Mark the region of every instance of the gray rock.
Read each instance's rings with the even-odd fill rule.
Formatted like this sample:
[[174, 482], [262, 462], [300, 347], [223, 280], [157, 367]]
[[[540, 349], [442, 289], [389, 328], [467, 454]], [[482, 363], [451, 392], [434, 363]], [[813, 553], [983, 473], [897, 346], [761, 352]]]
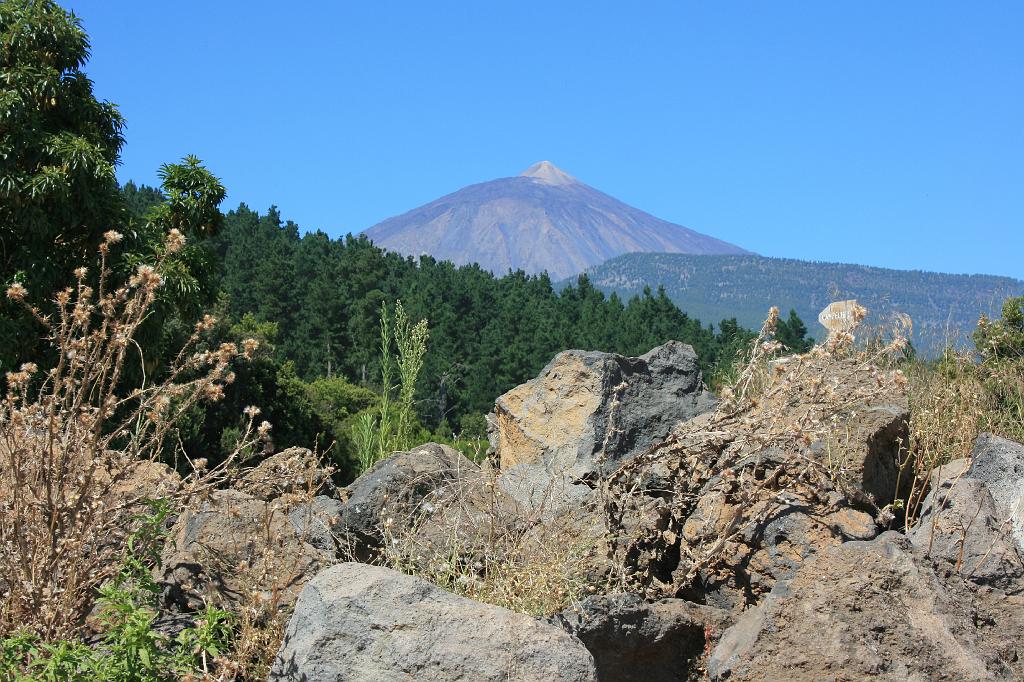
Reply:
[[568, 510], [577, 509], [588, 504], [594, 495], [594, 489], [566, 474], [553, 474], [539, 464], [527, 464], [517, 465], [500, 473], [496, 480], [501, 489], [524, 509], [538, 511], [546, 518], [563, 513]]
[[371, 551], [382, 543], [382, 526], [385, 510], [392, 514], [413, 507], [425, 497], [435, 493], [446, 486], [455, 486], [469, 474], [479, 474], [479, 467], [457, 451], [447, 446], [429, 443], [405, 452], [400, 452], [378, 462], [347, 488], [347, 500], [341, 512], [340, 529], [350, 537], [360, 552]]
[[326, 682], [350, 680], [386, 680], [395, 682], [464, 680], [469, 681], [595, 681], [594, 659], [580, 641], [559, 628], [526, 616], [451, 594], [423, 580], [380, 567], [348, 562], [322, 571], [305, 587], [298, 601], [270, 675], [270, 682]]
[[976, 584], [996, 588], [1010, 594], [1024, 593], [1024, 565], [1010, 534], [1010, 527], [1004, 515], [1000, 515], [987, 485], [982, 481], [964, 476], [947, 487], [941, 486], [930, 493], [923, 504], [920, 521], [909, 534], [910, 541], [928, 557], [945, 564], [944, 568]]
[[717, 638], [730, 623], [727, 614], [720, 610], [677, 599], [665, 599], [652, 603], [645, 602], [639, 595], [626, 593], [589, 597], [577, 606], [569, 608], [548, 619], [580, 639], [594, 657], [598, 680], [602, 682], [674, 682], [703, 679], [703, 659], [708, 640]]
[[333, 498], [325, 496], [317, 496], [311, 502], [298, 505], [290, 510], [287, 516], [298, 535], [307, 543], [323, 551], [334, 553], [336, 549], [336, 538], [341, 531], [341, 519], [343, 504], [339, 501]]
[[321, 569], [335, 561], [334, 547], [324, 548], [310, 544], [289, 518], [288, 509], [278, 502], [263, 500], [235, 490], [216, 490], [197, 510], [185, 512], [172, 527], [171, 538], [162, 551], [160, 580], [164, 587], [163, 606], [171, 610], [194, 610], [202, 608], [207, 601], [230, 606], [240, 601], [245, 592], [255, 590], [282, 608], [291, 606], [304, 583]]
[[[497, 399], [489, 434], [492, 455], [496, 456], [503, 470], [525, 463], [541, 463], [552, 473], [564, 473], [576, 478], [588, 476], [628, 460], [666, 438], [678, 423], [710, 410], [716, 403], [712, 395], [704, 391], [697, 357], [691, 346], [672, 340], [640, 357], [630, 358], [615, 354], [574, 350], [559, 353], [536, 378], [515, 388]], [[598, 461], [602, 453], [607, 457], [605, 462]]]
[[971, 463], [966, 475], [983, 482], [991, 495], [1001, 518], [1012, 519], [1012, 533], [1019, 552], [1024, 556], [1024, 445], [989, 434], [981, 434], [976, 442], [971, 457]]

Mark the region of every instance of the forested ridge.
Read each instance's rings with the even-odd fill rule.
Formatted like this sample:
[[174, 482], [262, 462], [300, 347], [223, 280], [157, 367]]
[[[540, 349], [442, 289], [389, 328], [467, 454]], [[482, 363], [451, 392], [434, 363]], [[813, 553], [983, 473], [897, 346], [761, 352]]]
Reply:
[[1007, 277], [984, 275], [963, 275], [892, 269], [840, 263], [816, 262], [748, 255], [732, 256], [653, 253], [635, 253], [616, 257], [587, 270], [593, 284], [605, 292], [629, 296], [648, 286], [663, 286], [670, 299], [696, 317], [715, 320], [725, 314], [738, 319], [741, 325], [757, 325], [767, 305], [776, 305], [786, 310], [792, 308], [811, 325], [813, 335], [825, 333], [817, 321], [817, 313], [832, 301], [854, 297], [869, 310], [868, 324], [886, 324], [894, 313], [905, 313], [913, 319], [915, 348], [931, 357], [942, 352], [948, 343], [968, 347], [980, 314], [997, 315], [1005, 298], [1024, 294], [1024, 282]]
[[730, 360], [751, 335], [731, 319], [714, 326], [704, 325], [677, 308], [662, 290], [645, 290], [627, 301], [601, 293], [584, 277], [557, 293], [547, 275], [529, 276], [520, 271], [497, 277], [475, 265], [459, 267], [425, 256], [415, 260], [379, 249], [364, 237], [330, 238], [322, 232], [301, 233], [299, 226], [283, 219], [274, 207], [262, 215], [243, 205], [227, 213], [222, 231], [210, 241], [221, 262], [220, 284], [227, 313], [233, 320], [252, 319], [276, 323], [275, 359], [290, 366], [298, 378], [310, 382], [322, 377], [343, 377], [355, 384], [373, 386], [378, 372], [380, 306], [401, 300], [412, 318], [429, 320], [429, 348], [418, 386], [418, 415], [427, 428], [482, 435], [483, 416], [501, 393], [535, 376], [554, 354], [568, 348], [611, 351], [637, 356], [668, 340], [677, 339], [693, 345], [707, 371], [722, 359]]

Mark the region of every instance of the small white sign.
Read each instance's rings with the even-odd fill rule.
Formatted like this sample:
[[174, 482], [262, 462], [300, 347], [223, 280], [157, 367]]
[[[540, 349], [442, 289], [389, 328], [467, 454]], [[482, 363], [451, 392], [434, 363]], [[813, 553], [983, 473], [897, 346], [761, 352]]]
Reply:
[[827, 329], [831, 332], [840, 331], [849, 331], [853, 329], [857, 326], [858, 320], [855, 312], [859, 307], [856, 300], [847, 300], [830, 303], [826, 308], [822, 310], [818, 317], [819, 322]]

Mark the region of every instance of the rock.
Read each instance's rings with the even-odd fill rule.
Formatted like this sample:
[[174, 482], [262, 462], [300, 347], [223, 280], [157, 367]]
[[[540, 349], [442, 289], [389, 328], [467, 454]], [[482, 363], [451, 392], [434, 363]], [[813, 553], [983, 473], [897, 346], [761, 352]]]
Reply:
[[503, 470], [525, 463], [541, 463], [551, 472], [562, 473], [578, 478], [597, 473], [602, 466], [598, 459], [604, 449], [610, 467], [633, 457], [666, 438], [675, 424], [714, 408], [714, 398], [704, 390], [697, 357], [691, 346], [672, 341], [638, 358], [629, 358], [615, 354], [573, 350], [559, 353], [537, 377], [497, 398], [489, 435], [493, 453]]
[[638, 595], [625, 593], [589, 597], [577, 606], [569, 608], [548, 620], [580, 639], [594, 657], [598, 680], [602, 682], [672, 682], [704, 679], [703, 661], [709, 641], [715, 641], [730, 623], [726, 612], [678, 599], [665, 599], [649, 604]]
[[182, 482], [180, 475], [173, 469], [164, 463], [148, 460], [141, 460], [131, 465], [122, 479], [113, 482], [110, 492], [112, 499], [118, 501], [156, 499], [169, 495], [177, 490]]
[[351, 538], [358, 558], [366, 559], [383, 543], [383, 524], [389, 518], [400, 521], [416, 512], [424, 498], [431, 496], [444, 496], [446, 491], [455, 494], [468, 478], [479, 478], [481, 474], [479, 467], [453, 448], [443, 445], [429, 443], [405, 452], [399, 452], [377, 463], [346, 488], [347, 500], [341, 512], [340, 530]]
[[497, 479], [497, 483], [503, 491], [518, 503], [524, 509], [537, 511], [546, 518], [586, 506], [594, 495], [594, 489], [582, 482], [568, 475], [548, 472], [542, 465], [527, 463], [517, 465], [501, 472]]
[[341, 519], [343, 507], [341, 502], [333, 498], [325, 496], [317, 496], [312, 501], [300, 504], [288, 511], [287, 517], [298, 535], [307, 543], [325, 552], [333, 554], [337, 550], [336, 539], [340, 537], [341, 531]]
[[983, 482], [991, 495], [1000, 519], [1012, 519], [1012, 534], [1019, 553], [1024, 554], [1024, 445], [989, 434], [983, 434], [977, 439], [970, 458], [971, 463], [966, 475]]
[[[809, 495], [792, 489], [785, 494], [748, 505], [747, 510], [760, 520], [742, 526], [728, 543], [721, 563], [700, 569], [700, 592], [684, 593], [685, 597], [728, 610], [741, 610], [771, 590], [777, 580], [790, 578], [815, 553], [850, 540], [870, 540], [878, 534], [878, 528], [871, 514], [849, 506], [840, 495], [831, 501], [827, 496]], [[720, 484], [720, 477], [713, 477], [697, 497], [690, 514], [683, 523], [681, 531], [682, 549], [711, 546], [728, 533], [728, 528], [741, 510], [739, 501]], [[779, 450], [760, 452], [761, 462], [773, 465], [783, 461], [787, 454]], [[690, 569], [689, 562], [680, 562], [673, 572], [673, 583], [685, 585], [684, 573]]]
[[332, 496], [335, 492], [329, 470], [325, 468], [315, 454], [309, 449], [292, 446], [265, 459], [255, 466], [244, 470], [232, 487], [260, 499], [269, 500], [287, 496], [294, 496], [300, 499], [321, 493]]
[[[915, 555], [911, 543], [896, 532], [887, 532], [870, 542], [854, 541], [831, 547], [806, 562], [792, 579], [779, 581], [760, 605], [747, 611], [721, 638], [708, 663], [710, 679], [734, 682], [772, 679], [800, 682], [815, 680], [1016, 680], [1022, 671], [1013, 641], [1020, 626], [1020, 603], [1009, 604], [1002, 614], [984, 613], [977, 608], [973, 595], [962, 582], [945, 584]], [[1006, 632], [1006, 639], [992, 638], [992, 632]]]
[[276, 608], [291, 606], [304, 583], [321, 569], [335, 561], [334, 551], [305, 542], [301, 533], [289, 518], [288, 509], [276, 501], [269, 502], [235, 490], [214, 491], [197, 510], [184, 512], [171, 530], [171, 538], [162, 551], [160, 581], [164, 586], [163, 605], [170, 610], [198, 610], [209, 600], [216, 604], [235, 605], [252, 592]]
[[525, 616], [449, 593], [421, 579], [376, 566], [344, 562], [321, 572], [302, 590], [269, 677], [270, 682], [381, 680], [398, 682], [428, 679], [438, 682], [452, 680], [595, 681], [593, 657], [577, 639], [557, 627]]
[[870, 504], [882, 507], [907, 494], [911, 477], [900, 473], [907, 459], [904, 449], [909, 440], [909, 423], [910, 414], [906, 396], [888, 396], [885, 402], [870, 404], [844, 416], [831, 440], [814, 443], [811, 449], [820, 461], [841, 472], [844, 481], [862, 494]]
[[976, 584], [995, 588], [1010, 594], [1024, 594], [1024, 563], [1011, 536], [1011, 529], [1006, 515], [999, 512], [988, 487], [983, 481], [965, 476], [933, 490], [925, 500], [919, 522], [909, 534], [910, 541], [929, 558], [945, 564], [944, 569]]

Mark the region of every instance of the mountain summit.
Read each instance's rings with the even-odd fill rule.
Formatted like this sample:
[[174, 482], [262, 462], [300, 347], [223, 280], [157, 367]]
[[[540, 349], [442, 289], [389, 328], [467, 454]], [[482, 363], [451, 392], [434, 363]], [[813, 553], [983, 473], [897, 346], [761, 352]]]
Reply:
[[473, 263], [498, 274], [520, 269], [532, 274], [547, 271], [554, 280], [572, 276], [618, 255], [636, 252], [656, 252], [698, 254], [748, 254], [742, 248], [657, 218], [586, 185], [548, 161], [538, 162], [518, 176], [471, 185], [399, 216], [390, 218], [364, 231], [377, 245], [402, 254], [417, 256], [425, 254], [460, 265]]
[[552, 185], [566, 185], [579, 182], [576, 179], [555, 166], [550, 162], [545, 160], [533, 165], [521, 174], [521, 177], [531, 177]]

